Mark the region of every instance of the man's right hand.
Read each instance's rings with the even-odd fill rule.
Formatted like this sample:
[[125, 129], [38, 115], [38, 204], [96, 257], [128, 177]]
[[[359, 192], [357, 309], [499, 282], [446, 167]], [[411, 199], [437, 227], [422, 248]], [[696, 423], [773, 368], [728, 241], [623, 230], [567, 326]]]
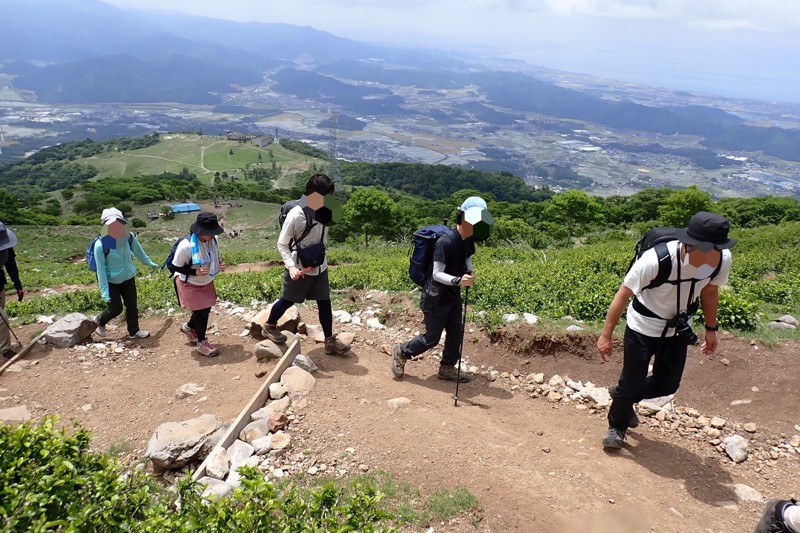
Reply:
[[474, 281], [474, 275], [472, 274], [465, 274], [461, 277], [460, 286], [464, 287], [468, 287], [473, 285]]
[[602, 360], [602, 362], [608, 362], [611, 358], [612, 353], [613, 349], [613, 341], [611, 337], [604, 334], [601, 334], [598, 339], [597, 344], [598, 349]]
[[290, 277], [293, 281], [295, 281], [299, 279], [305, 275], [295, 266], [291, 267], [288, 268]]

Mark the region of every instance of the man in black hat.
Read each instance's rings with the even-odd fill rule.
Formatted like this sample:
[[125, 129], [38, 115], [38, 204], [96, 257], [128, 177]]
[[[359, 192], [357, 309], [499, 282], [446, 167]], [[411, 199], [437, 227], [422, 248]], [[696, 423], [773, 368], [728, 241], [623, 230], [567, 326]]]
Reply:
[[[606, 449], [621, 449], [628, 428], [640, 424], [632, 405], [642, 400], [675, 394], [679, 386], [685, 363], [688, 345], [698, 341], [691, 328], [691, 318], [698, 307], [698, 295], [705, 319], [705, 336], [700, 350], [706, 355], [712, 355], [717, 347], [717, 318], [719, 286], [727, 283], [732, 261], [730, 250], [737, 242], [728, 237], [729, 223], [723, 216], [708, 212], [698, 212], [691, 219], [687, 228], [677, 231], [677, 240], [666, 243], [667, 256], [660, 258], [655, 246], [644, 252], [627, 273], [608, 310], [604, 327], [597, 344], [602, 360], [609, 361], [613, 350], [612, 334], [627, 305], [627, 324], [624, 337], [624, 356], [623, 367], [618, 384], [609, 388], [612, 398], [608, 416], [609, 430], [602, 443]], [[671, 269], [665, 283], [652, 286], [659, 272], [659, 258], [669, 263]], [[649, 362], [654, 358], [652, 375], [648, 376]]]
[[19, 277], [19, 273], [15, 258], [15, 254], [14, 247], [17, 243], [17, 238], [13, 231], [7, 228], [4, 223], [0, 222], [0, 354], [3, 358], [8, 359], [14, 355], [10, 341], [10, 326], [8, 321], [8, 317], [4, 310], [6, 301], [5, 288], [7, 282], [4, 270], [7, 271], [17, 293], [18, 300], [22, 301], [24, 294], [23, 287]]

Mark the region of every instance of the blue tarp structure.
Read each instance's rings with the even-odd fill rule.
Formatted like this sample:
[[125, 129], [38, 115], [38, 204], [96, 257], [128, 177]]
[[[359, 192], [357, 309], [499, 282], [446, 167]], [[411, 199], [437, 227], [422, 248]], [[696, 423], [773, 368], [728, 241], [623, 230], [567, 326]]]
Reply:
[[171, 206], [172, 213], [187, 213], [200, 211], [201, 209], [199, 205], [195, 203], [183, 203], [179, 204], [175, 204]]

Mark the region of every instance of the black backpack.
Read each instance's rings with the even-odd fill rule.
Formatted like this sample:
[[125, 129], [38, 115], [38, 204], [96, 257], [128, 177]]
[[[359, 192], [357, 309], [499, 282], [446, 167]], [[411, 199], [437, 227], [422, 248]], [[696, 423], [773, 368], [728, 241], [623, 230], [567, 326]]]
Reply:
[[[300, 200], [291, 200], [284, 203], [281, 208], [278, 217], [279, 228], [282, 228], [285, 221], [290, 211], [296, 206], [300, 206]], [[306, 226], [300, 237], [296, 240], [292, 239], [290, 243], [290, 250], [294, 250], [298, 249], [299, 244], [309, 233], [314, 225], [314, 221], [308, 217], [306, 217]]]
[[173, 265], [173, 261], [177, 248], [181, 241], [185, 239], [189, 239], [189, 236], [182, 236], [175, 241], [169, 254], [164, 262], [161, 267], [161, 269], [167, 268], [171, 274], [175, 274], [175, 265]]
[[[678, 228], [668, 227], [654, 227], [647, 231], [637, 243], [634, 249], [634, 255], [629, 266], [628, 271], [632, 268], [635, 262], [642, 256], [644, 252], [652, 248], [655, 248], [658, 259], [659, 268], [656, 276], [643, 290], [657, 287], [667, 283], [671, 274], [672, 265], [672, 261], [668, 252], [667, 243], [678, 240]], [[709, 279], [714, 279], [719, 272], [722, 265], [722, 259], [721, 257], [719, 263]]]
[[416, 231], [413, 235], [413, 248], [411, 254], [409, 268], [409, 276], [418, 286], [424, 286], [425, 281], [429, 276], [432, 268], [434, 247], [437, 239], [448, 230], [448, 226], [441, 224], [424, 227]]

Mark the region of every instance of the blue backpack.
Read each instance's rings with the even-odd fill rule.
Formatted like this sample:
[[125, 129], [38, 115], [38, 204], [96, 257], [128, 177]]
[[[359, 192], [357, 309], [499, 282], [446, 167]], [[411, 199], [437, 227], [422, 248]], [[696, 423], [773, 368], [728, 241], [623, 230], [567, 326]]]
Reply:
[[[90, 243], [86, 251], [86, 259], [89, 270], [96, 273], [97, 271], [97, 266], [94, 251], [95, 244], [98, 240], [102, 240], [100, 236], [96, 236]], [[131, 247], [134, 238], [133, 233], [129, 234], [128, 242]], [[103, 245], [103, 251], [105, 256], [107, 257], [110, 250]]]
[[409, 276], [417, 285], [424, 286], [425, 281], [430, 275], [433, 263], [433, 256], [435, 244], [439, 237], [447, 231], [448, 226], [441, 224], [424, 227], [416, 231], [413, 235], [413, 247], [410, 260], [409, 269]]

